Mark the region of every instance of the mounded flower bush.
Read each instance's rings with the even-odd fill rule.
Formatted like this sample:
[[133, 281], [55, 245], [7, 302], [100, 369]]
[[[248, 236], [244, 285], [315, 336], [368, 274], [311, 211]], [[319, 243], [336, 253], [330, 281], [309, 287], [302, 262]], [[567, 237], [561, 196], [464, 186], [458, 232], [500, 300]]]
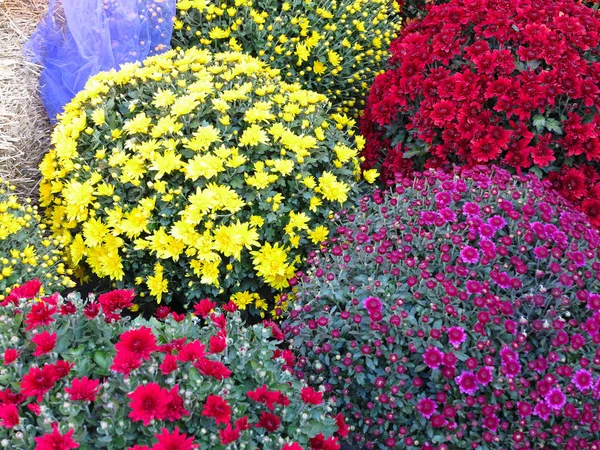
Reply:
[[364, 108], [366, 96], [375, 76], [384, 70], [390, 41], [395, 38], [400, 27], [398, 8], [394, 0], [342, 0], [338, 2], [319, 0], [264, 1], [248, 0], [226, 0], [222, 1], [200, 0], [180, 0], [177, 4], [178, 13], [174, 28], [172, 46], [186, 48], [197, 46], [217, 52], [228, 51], [240, 51], [259, 58], [275, 68], [281, 69], [284, 80], [291, 82], [298, 82], [304, 87], [326, 95], [332, 102], [337, 112], [356, 118]]
[[[213, 55], [206, 50], [192, 49], [182, 52], [171, 51], [145, 61], [93, 77], [66, 108], [53, 135], [53, 147], [42, 162], [41, 200], [54, 235], [64, 237], [72, 266], [127, 287], [140, 289], [141, 303], [169, 301], [174, 297], [184, 305], [190, 300], [214, 295], [220, 303], [232, 298], [240, 309], [263, 313], [274, 304], [273, 293], [288, 286], [308, 242], [319, 242], [328, 237], [327, 220], [331, 209], [344, 206], [357, 191], [361, 172], [357, 155], [363, 143], [362, 137], [353, 138], [344, 116], [328, 114], [327, 97], [280, 81], [275, 70], [256, 59], [237, 53]], [[373, 182], [378, 173], [373, 170], [365, 172], [365, 178]]]
[[383, 179], [393, 179], [395, 171], [406, 171], [457, 164], [470, 166], [486, 163], [497, 163], [517, 172], [530, 170], [543, 177], [551, 175], [554, 187], [587, 214], [594, 225], [600, 226], [600, 189], [598, 171], [600, 160], [600, 116], [597, 108], [600, 79], [600, 60], [598, 38], [600, 31], [600, 14], [571, 0], [552, 0], [542, 4], [532, 0], [453, 0], [449, 3], [434, 6], [423, 20], [411, 23], [390, 46], [392, 68], [375, 79], [361, 127], [368, 144], [362, 154], [365, 158], [365, 167], [381, 167]]
[[45, 289], [52, 290], [73, 287], [73, 282], [69, 277], [71, 270], [66, 268], [61, 256], [62, 242], [61, 238], [50, 238], [45, 225], [39, 223], [41, 219], [36, 206], [32, 204], [31, 199], [20, 200], [15, 193], [15, 187], [0, 178], [0, 301], [13, 289], [24, 282], [36, 277], [40, 279]]
[[299, 278], [289, 317], [281, 327], [298, 355], [297, 376], [316, 386], [325, 386], [326, 395], [346, 417], [359, 448], [436, 449], [555, 449], [598, 448], [600, 427], [600, 234], [585, 217], [532, 174], [513, 177], [504, 169], [479, 166], [450, 173], [432, 170], [419, 177], [401, 179], [392, 192], [377, 191], [361, 199], [358, 211], [341, 216], [337, 234], [309, 258], [310, 268]]
[[273, 322], [244, 328], [234, 304], [218, 309], [215, 302], [205, 299], [195, 304], [195, 312], [186, 316], [171, 313], [164, 305], [151, 320], [122, 318], [121, 311], [131, 307], [135, 295], [133, 291], [117, 290], [84, 300], [75, 293], [63, 298], [56, 294], [44, 298], [38, 293], [39, 283], [29, 281], [20, 292], [11, 293], [0, 308], [0, 358], [2, 362], [0, 398], [0, 438], [3, 447], [17, 450], [124, 449], [138, 450], [263, 448], [277, 450], [338, 449], [336, 433], [346, 434], [343, 416], [334, 417], [321, 392], [306, 386], [285, 368], [292, 363], [291, 354], [276, 349], [283, 333]]

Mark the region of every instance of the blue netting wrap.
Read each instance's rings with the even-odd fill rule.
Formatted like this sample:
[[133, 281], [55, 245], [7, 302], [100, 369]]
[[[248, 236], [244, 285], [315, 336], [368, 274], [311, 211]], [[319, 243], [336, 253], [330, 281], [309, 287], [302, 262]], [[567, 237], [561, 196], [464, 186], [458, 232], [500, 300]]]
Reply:
[[50, 0], [49, 11], [25, 47], [25, 56], [44, 67], [40, 77], [41, 98], [52, 122], [56, 120], [56, 115], [84, 86], [87, 80], [98, 72], [115, 68], [124, 63], [138, 61], [168, 49], [172, 31], [176, 0]]

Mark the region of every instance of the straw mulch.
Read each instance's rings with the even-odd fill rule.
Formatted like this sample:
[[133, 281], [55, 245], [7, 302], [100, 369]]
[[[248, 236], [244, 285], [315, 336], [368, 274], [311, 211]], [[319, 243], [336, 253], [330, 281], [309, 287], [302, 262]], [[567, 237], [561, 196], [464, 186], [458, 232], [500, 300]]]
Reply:
[[48, 147], [51, 127], [44, 109], [39, 98], [38, 87], [39, 67], [23, 59], [22, 46], [27, 40], [44, 14], [47, 7], [47, 0], [0, 0], [0, 176], [16, 186], [19, 194], [35, 197], [40, 176], [37, 167]]

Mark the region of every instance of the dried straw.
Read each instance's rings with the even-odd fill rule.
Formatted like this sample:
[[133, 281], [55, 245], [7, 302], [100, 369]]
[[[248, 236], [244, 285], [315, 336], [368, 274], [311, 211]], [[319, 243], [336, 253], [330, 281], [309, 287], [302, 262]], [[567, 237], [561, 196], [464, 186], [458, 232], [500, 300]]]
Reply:
[[22, 47], [34, 30], [47, 8], [47, 0], [0, 0], [0, 176], [15, 185], [20, 195], [36, 197], [40, 177], [38, 165], [49, 146], [51, 127], [44, 108], [41, 103], [38, 90], [39, 66], [28, 62], [22, 57]]

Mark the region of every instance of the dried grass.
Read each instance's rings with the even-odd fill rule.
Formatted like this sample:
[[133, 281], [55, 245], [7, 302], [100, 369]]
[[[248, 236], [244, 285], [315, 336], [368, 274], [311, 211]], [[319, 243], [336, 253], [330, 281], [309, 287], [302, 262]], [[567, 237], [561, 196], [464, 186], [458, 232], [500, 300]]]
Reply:
[[0, 0], [0, 176], [16, 186], [19, 194], [36, 197], [40, 175], [37, 167], [49, 147], [49, 141], [51, 126], [39, 97], [38, 82], [40, 67], [25, 60], [22, 55], [22, 46], [27, 40], [44, 14], [47, 7], [47, 0]]

